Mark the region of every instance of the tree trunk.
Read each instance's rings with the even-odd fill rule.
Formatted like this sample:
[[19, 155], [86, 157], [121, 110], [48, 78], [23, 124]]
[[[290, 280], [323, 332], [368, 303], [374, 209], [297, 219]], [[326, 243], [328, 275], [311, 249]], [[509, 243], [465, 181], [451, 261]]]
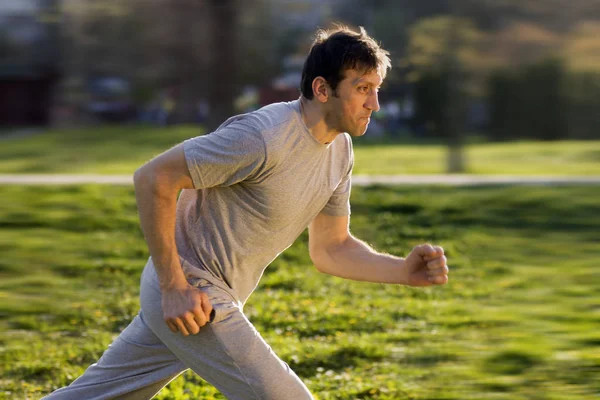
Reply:
[[196, 105], [201, 95], [198, 88], [198, 76], [201, 76], [202, 66], [196, 55], [198, 43], [195, 36], [197, 32], [195, 24], [202, 23], [205, 9], [200, 2], [192, 1], [172, 1], [171, 5], [174, 16], [172, 29], [175, 40], [169, 43], [170, 56], [172, 60], [175, 74], [171, 77], [170, 88], [175, 104], [173, 119], [176, 123], [194, 123], [196, 115]]
[[443, 125], [444, 135], [447, 139], [448, 146], [447, 173], [461, 173], [466, 170], [465, 165], [463, 148], [465, 123], [464, 125], [465, 94], [462, 88], [463, 80], [460, 62], [456, 53], [460, 47], [459, 26], [460, 20], [455, 17], [450, 25], [449, 38], [446, 50], [446, 57], [443, 68], [446, 73], [443, 74], [446, 86], [446, 96], [443, 115]]
[[209, 114], [207, 124], [208, 131], [212, 131], [233, 114], [235, 110], [233, 106], [238, 68], [237, 52], [237, 45], [238, 13], [236, 9], [237, 0], [210, 0], [207, 5], [210, 24], [210, 53], [209, 75], [207, 80], [208, 92]]

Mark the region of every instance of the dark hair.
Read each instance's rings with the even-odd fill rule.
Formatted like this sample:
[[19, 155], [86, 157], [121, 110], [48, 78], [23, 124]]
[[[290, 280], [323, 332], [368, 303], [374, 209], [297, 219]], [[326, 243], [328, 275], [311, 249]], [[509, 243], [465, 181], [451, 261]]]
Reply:
[[336, 95], [338, 85], [344, 78], [344, 71], [351, 69], [361, 70], [367, 73], [376, 69], [384, 79], [391, 66], [388, 52], [380, 47], [378, 43], [368, 35], [362, 26], [358, 33], [344, 26], [338, 26], [334, 29], [328, 30], [319, 29], [303, 67], [301, 86], [300, 90], [303, 96], [309, 100], [313, 99], [312, 82], [316, 77], [321, 76], [326, 80]]

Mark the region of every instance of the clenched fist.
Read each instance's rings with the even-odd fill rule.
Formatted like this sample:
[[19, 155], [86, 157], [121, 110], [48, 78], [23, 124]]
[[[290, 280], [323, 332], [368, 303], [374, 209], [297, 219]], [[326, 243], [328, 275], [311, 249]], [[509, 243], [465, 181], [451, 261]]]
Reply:
[[197, 334], [203, 326], [210, 322], [211, 317], [211, 313], [213, 309], [206, 293], [191, 285], [184, 284], [183, 287], [166, 289], [162, 289], [162, 304], [164, 319], [169, 327], [174, 333], [179, 332], [184, 336]]
[[415, 246], [405, 259], [405, 266], [408, 286], [421, 286], [442, 285], [447, 283], [449, 270], [443, 248], [439, 246], [433, 246], [429, 244]]

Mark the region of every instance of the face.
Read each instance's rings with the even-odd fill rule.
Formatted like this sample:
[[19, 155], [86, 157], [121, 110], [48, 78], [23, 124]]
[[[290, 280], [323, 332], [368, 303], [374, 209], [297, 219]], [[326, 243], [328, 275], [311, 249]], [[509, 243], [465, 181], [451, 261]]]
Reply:
[[327, 101], [328, 105], [328, 112], [326, 118], [327, 125], [331, 128], [340, 132], [346, 132], [353, 136], [361, 136], [366, 132], [372, 112], [376, 112], [379, 110], [378, 95], [378, 90], [382, 83], [382, 79], [380, 75], [377, 71], [372, 71], [365, 73], [355, 70], [346, 70], [345, 77], [339, 84], [337, 88], [337, 96], [329, 96]]

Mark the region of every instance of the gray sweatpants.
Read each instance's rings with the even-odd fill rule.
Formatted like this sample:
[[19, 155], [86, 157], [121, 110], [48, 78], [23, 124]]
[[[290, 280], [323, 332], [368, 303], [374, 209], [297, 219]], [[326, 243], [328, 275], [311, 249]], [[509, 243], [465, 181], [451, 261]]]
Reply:
[[142, 274], [140, 299], [141, 310], [131, 323], [109, 346], [97, 363], [93, 364], [69, 386], [57, 390], [45, 398], [49, 400], [142, 399], [150, 399], [172, 380], [189, 368], [213, 385], [229, 399], [266, 399], [281, 400], [312, 399], [310, 392], [288, 365], [279, 359], [242, 312], [239, 304], [231, 294], [205, 279], [193, 278], [192, 283], [207, 293], [215, 311], [214, 321], [201, 328], [198, 334], [185, 337], [179, 333], [172, 333], [163, 319], [160, 293], [156, 272], [150, 259]]

